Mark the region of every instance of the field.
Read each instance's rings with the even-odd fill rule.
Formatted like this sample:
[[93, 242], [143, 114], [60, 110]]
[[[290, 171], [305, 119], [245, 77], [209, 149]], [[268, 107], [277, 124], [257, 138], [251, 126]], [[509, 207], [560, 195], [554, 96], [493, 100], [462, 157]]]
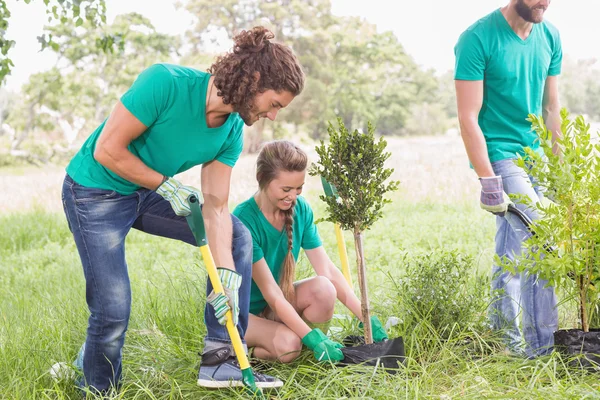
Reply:
[[[460, 138], [443, 136], [389, 140], [390, 164], [401, 183], [380, 221], [366, 234], [365, 246], [372, 308], [383, 322], [394, 316], [398, 322], [388, 333], [404, 337], [408, 358], [400, 373], [392, 375], [370, 368], [343, 368], [313, 363], [310, 353], [290, 365], [259, 363], [262, 371], [280, 377], [286, 385], [269, 397], [281, 399], [567, 399], [600, 398], [599, 376], [568, 367], [568, 361], [557, 354], [529, 361], [507, 355], [498, 337], [485, 325], [490, 266], [493, 256], [494, 218], [478, 208], [479, 185], [467, 162]], [[64, 174], [63, 166], [40, 169], [18, 168], [0, 169], [0, 318], [0, 399], [76, 399], [80, 396], [68, 379], [53, 381], [47, 371], [57, 361], [72, 361], [84, 339], [88, 316], [81, 265], [61, 208], [60, 187]], [[242, 390], [208, 391], [195, 386], [205, 330], [202, 323], [205, 273], [197, 248], [134, 231], [127, 238], [127, 257], [133, 291], [133, 310], [124, 350], [124, 386], [117, 399], [226, 399], [246, 397]], [[244, 156], [234, 170], [231, 198], [231, 208], [254, 193], [254, 156]], [[320, 183], [314, 178], [308, 178], [305, 194], [319, 217], [324, 215]], [[356, 330], [344, 317], [349, 312], [339, 305], [332, 335], [339, 339]], [[338, 259], [333, 226], [323, 222], [318, 226], [327, 251], [336, 263]], [[570, 327], [571, 302], [561, 305], [561, 327]], [[199, 170], [193, 169], [180, 178], [187, 183], [199, 186]], [[311, 275], [305, 258], [300, 258], [298, 279]], [[345, 235], [353, 268], [353, 244], [351, 235]]]

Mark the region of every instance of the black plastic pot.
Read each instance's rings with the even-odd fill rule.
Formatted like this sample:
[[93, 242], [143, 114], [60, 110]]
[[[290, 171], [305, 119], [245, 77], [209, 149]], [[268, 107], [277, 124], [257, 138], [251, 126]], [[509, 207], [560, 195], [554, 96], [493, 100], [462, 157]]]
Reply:
[[[369, 344], [363, 344], [355, 346], [342, 348], [341, 350], [345, 357], [341, 364], [342, 365], [360, 364], [370, 366], [377, 366], [392, 374], [397, 373], [399, 369], [399, 364], [404, 363], [405, 355], [403, 339], [399, 337], [382, 342]], [[348, 338], [343, 342], [348, 345]]]
[[573, 360], [574, 364], [590, 370], [600, 371], [600, 329], [592, 329], [588, 332], [584, 332], [579, 329], [571, 329], [567, 330], [561, 330], [554, 332], [554, 346], [557, 351], [566, 356], [581, 356]]

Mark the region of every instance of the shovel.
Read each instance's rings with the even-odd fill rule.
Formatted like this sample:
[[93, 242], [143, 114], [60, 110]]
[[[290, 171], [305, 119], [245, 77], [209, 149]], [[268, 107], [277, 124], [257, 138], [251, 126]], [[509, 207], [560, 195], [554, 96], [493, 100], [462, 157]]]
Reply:
[[[341, 228], [339, 222], [334, 224], [338, 250], [342, 268], [342, 272], [346, 280], [350, 287], [352, 287], [352, 279], [349, 270], [349, 266], [345, 244]], [[322, 177], [321, 178], [322, 184], [326, 197], [335, 197], [336, 199], [340, 197], [338, 197], [336, 188]]]
[[[512, 204], [509, 204], [508, 206], [507, 213], [503, 216], [506, 218], [510, 225], [517, 234], [521, 236], [522, 241], [524, 241], [531, 237], [536, 235], [536, 234], [533, 228], [533, 222], [531, 218], [525, 213]], [[549, 253], [553, 253], [557, 251], [556, 247], [547, 243], [542, 247]], [[524, 231], [523, 226], [525, 229]]]
[[[533, 222], [531, 218], [521, 210], [510, 204], [505, 215], [510, 225], [522, 238], [524, 240], [536, 235], [536, 233], [533, 228]], [[544, 250], [548, 253], [552, 253], [556, 254], [558, 250], [557, 247], [546, 242], [543, 246]], [[572, 280], [576, 279], [571, 271], [568, 275]], [[590, 286], [594, 288], [596, 287], [595, 282], [590, 282]], [[524, 232], [522, 228], [523, 225], [526, 229]]]
[[[224, 293], [223, 287], [218, 275], [216, 266], [208, 244], [203, 218], [198, 198], [193, 194], [188, 197], [188, 202], [192, 213], [187, 217], [187, 221], [190, 227], [198, 245], [208, 273], [211, 284], [215, 293]], [[226, 315], [226, 327], [232, 343], [234, 351], [242, 372], [242, 381], [248, 392], [256, 398], [260, 399], [264, 399], [263, 393], [256, 385], [253, 373], [248, 361], [239, 333], [236, 327], [233, 323], [233, 317], [230, 309]]]

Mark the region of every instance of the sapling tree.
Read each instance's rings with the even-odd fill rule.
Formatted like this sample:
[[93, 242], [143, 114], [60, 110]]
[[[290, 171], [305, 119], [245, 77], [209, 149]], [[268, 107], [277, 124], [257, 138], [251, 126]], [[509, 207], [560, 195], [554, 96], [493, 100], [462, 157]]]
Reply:
[[387, 143], [382, 137], [376, 142], [374, 135], [374, 128], [370, 122], [366, 133], [360, 133], [357, 129], [352, 132], [347, 129], [341, 119], [338, 118], [338, 126], [337, 130], [330, 122], [328, 126], [329, 142], [327, 146], [323, 141], [316, 148], [319, 159], [310, 170], [311, 176], [319, 175], [336, 187], [338, 196], [319, 196], [326, 203], [329, 216], [325, 220], [340, 224], [341, 228], [353, 232], [357, 259], [358, 278], [361, 297], [365, 342], [372, 343], [372, 336], [365, 265], [363, 232], [371, 227], [374, 222], [381, 218], [383, 206], [391, 201], [383, 197], [387, 193], [397, 189], [399, 181], [387, 181], [393, 172], [393, 168], [385, 168], [385, 162], [391, 154], [385, 151]]
[[540, 218], [533, 223], [535, 235], [526, 242], [527, 251], [514, 262], [510, 264], [510, 268], [537, 274], [551, 285], [562, 289], [578, 302], [579, 319], [583, 332], [589, 332], [590, 321], [598, 317], [600, 279], [600, 184], [600, 164], [598, 160], [600, 153], [599, 133], [590, 133], [590, 127], [581, 115], [571, 120], [565, 108], [561, 112], [561, 137], [553, 143], [552, 134], [546, 127], [541, 117], [530, 115], [529, 120], [538, 136], [542, 154], [527, 147], [525, 156], [518, 159], [517, 164], [528, 171], [541, 187], [547, 188], [547, 196], [553, 201], [534, 204], [530, 199], [521, 199], [527, 204], [538, 209]]

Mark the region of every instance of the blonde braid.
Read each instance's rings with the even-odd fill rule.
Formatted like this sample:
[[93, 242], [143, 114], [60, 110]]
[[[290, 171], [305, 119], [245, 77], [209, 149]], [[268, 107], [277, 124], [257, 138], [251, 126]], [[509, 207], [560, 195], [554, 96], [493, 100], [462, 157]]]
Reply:
[[292, 250], [293, 246], [293, 221], [295, 204], [294, 203], [290, 209], [284, 212], [285, 218], [285, 223], [284, 227], [286, 231], [288, 239], [288, 252], [284, 260], [281, 272], [280, 274], [279, 285], [287, 301], [293, 304], [295, 299], [295, 290], [293, 285], [295, 277], [295, 261]]

